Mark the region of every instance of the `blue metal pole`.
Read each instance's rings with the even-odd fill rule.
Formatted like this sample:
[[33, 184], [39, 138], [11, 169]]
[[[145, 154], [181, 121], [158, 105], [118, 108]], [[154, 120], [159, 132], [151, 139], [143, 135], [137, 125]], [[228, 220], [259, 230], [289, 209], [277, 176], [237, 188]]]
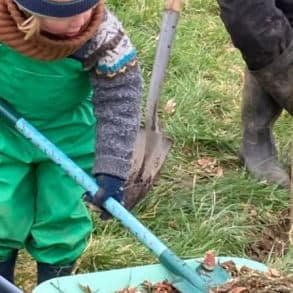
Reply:
[[[188, 265], [184, 261], [179, 258], [148, 229], [142, 224], [126, 209], [113, 198], [109, 198], [104, 202], [103, 207], [117, 219], [128, 229], [147, 247], [160, 259], [165, 260], [161, 263], [168, 263], [168, 269], [174, 273], [181, 276], [187, 280], [196, 288], [202, 291], [198, 292], [206, 292], [205, 287], [205, 283], [196, 272], [192, 271]], [[97, 192], [99, 188], [94, 179], [92, 178], [79, 167], [61, 151], [28, 122], [24, 118], [20, 118], [15, 124], [15, 128], [24, 136], [40, 149], [51, 159], [57, 164], [61, 166], [72, 178], [93, 195]]]
[[[199, 275], [197, 272], [192, 271], [190, 267], [182, 260], [178, 257], [164, 244], [148, 229], [133, 216], [132, 214], [113, 198], [109, 198], [104, 202], [103, 207], [117, 219], [129, 230], [147, 247], [148, 247], [171, 272], [182, 277], [190, 283], [199, 292], [207, 292], [206, 283]], [[97, 192], [99, 188], [94, 179], [92, 178], [70, 159], [60, 150], [26, 120], [13, 111], [5, 101], [0, 98], [0, 117], [13, 126], [25, 137], [33, 144], [44, 152], [48, 157], [62, 168], [78, 183], [87, 191], [88, 191], [93, 195]]]
[[0, 292], [3, 293], [23, 293], [23, 291], [21, 290], [13, 284], [11, 283], [0, 275]]

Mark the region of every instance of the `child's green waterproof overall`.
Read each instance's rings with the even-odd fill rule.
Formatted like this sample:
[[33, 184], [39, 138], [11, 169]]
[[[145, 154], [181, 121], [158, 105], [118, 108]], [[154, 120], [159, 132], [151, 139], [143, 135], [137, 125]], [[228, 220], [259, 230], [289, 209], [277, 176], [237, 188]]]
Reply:
[[[91, 220], [88, 212], [81, 199], [84, 190], [80, 187], [44, 154], [1, 121], [0, 122], [0, 260], [5, 260], [11, 255], [12, 249], [19, 249], [25, 247], [38, 262], [61, 265], [65, 265], [70, 263], [80, 256], [86, 245], [87, 238], [92, 228]], [[4, 45], [0, 45], [0, 96], [6, 99], [13, 107], [71, 158], [82, 168], [90, 172], [93, 163], [94, 147], [94, 130], [95, 124], [90, 97], [91, 91], [87, 73], [83, 71], [81, 63], [69, 58], [53, 62], [37, 61], [19, 54]]]

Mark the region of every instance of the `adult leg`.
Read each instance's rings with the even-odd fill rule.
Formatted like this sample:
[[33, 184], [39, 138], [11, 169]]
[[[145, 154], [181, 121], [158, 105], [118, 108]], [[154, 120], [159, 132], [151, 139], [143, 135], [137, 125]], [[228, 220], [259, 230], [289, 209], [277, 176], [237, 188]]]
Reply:
[[276, 183], [286, 188], [289, 188], [290, 182], [288, 174], [284, 171], [277, 160], [276, 155], [277, 154], [272, 133], [272, 128], [274, 123], [281, 113], [281, 107], [273, 100], [271, 96], [264, 91], [259, 85], [255, 78], [251, 75], [249, 71], [246, 71], [245, 76], [245, 80], [242, 104], [242, 119], [243, 135], [240, 150], [240, 154], [246, 167], [252, 175], [259, 179], [265, 180], [270, 183]]
[[276, 7], [275, 0], [217, 0], [220, 8], [220, 15], [225, 26], [231, 37], [233, 43], [240, 51], [249, 69], [254, 70], [262, 68], [271, 63], [283, 52], [284, 52], [291, 42], [293, 35], [291, 26], [287, 18], [281, 10]]
[[[285, 187], [289, 187], [289, 178], [276, 159], [276, 153], [271, 132], [273, 124], [280, 114], [280, 109], [285, 108], [291, 115], [293, 111], [293, 46], [291, 42], [293, 38], [293, 31], [287, 18], [281, 10], [277, 8], [274, 0], [218, 0], [221, 12], [221, 17], [228, 31], [235, 46], [240, 50], [249, 70], [246, 74], [242, 107], [243, 137], [241, 147], [241, 155], [249, 171], [256, 177], [280, 184]], [[269, 165], [271, 171], [266, 170]]]
[[221, 12], [221, 17], [228, 31], [235, 46], [240, 50], [245, 61], [251, 73], [254, 77], [259, 85], [283, 108], [287, 110], [290, 114], [293, 114], [293, 30], [287, 18], [283, 12], [275, 6], [275, 0], [218, 0]]

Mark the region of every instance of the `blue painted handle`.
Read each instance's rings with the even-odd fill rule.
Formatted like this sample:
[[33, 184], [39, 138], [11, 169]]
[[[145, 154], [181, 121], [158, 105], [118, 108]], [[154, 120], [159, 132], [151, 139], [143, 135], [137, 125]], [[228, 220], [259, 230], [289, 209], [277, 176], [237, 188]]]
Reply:
[[[121, 221], [122, 225], [128, 229], [147, 247], [160, 259], [163, 255], [168, 257], [169, 269], [176, 274], [179, 274], [185, 278], [198, 289], [204, 290], [205, 286], [203, 280], [187, 266], [185, 262], [179, 258], [169, 249], [149, 230], [136, 219], [132, 214], [113, 198], [109, 198], [104, 202], [103, 207], [117, 219]], [[39, 132], [28, 122], [24, 119], [20, 118], [15, 125], [15, 128], [46, 154], [51, 159], [57, 164], [61, 166], [68, 174], [86, 190], [89, 191], [93, 195], [97, 192], [99, 188], [94, 179], [92, 178], [79, 167], [53, 144]], [[163, 262], [167, 263], [167, 259]]]
[[0, 275], [0, 292], [3, 293], [23, 293], [23, 291], [18, 288], [13, 284], [11, 283]]
[[[104, 202], [103, 207], [111, 214], [122, 223], [122, 225], [128, 229], [147, 247], [156, 255], [169, 270], [175, 274], [183, 277], [191, 283], [196, 289], [201, 290], [200, 292], [205, 292], [205, 283], [196, 272], [192, 271], [188, 265], [184, 261], [179, 258], [148, 229], [135, 218], [132, 214], [113, 198], [109, 198]], [[21, 134], [32, 142], [36, 146], [40, 149], [51, 159], [62, 168], [79, 184], [93, 195], [97, 192], [99, 188], [94, 179], [92, 178], [78, 166], [27, 121], [23, 118], [19, 118], [18, 114], [13, 111], [9, 107], [4, 101], [0, 99], [0, 117], [7, 121], [11, 125], [13, 125]]]

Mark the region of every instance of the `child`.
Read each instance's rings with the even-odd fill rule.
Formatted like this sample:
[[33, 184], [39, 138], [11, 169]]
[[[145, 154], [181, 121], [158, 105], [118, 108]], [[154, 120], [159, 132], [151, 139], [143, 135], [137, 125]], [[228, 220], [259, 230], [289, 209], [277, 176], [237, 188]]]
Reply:
[[[102, 198], [98, 203], [112, 196], [121, 202], [123, 198], [123, 186], [128, 173], [134, 143], [139, 125], [140, 101], [142, 89], [142, 82], [135, 51], [118, 20], [106, 9], [102, 0], [0, 0], [0, 96], [59, 147], [82, 168], [90, 172], [91, 168], [101, 188]], [[14, 268], [18, 250], [25, 247], [37, 262], [38, 274], [38, 283], [57, 276], [70, 274], [76, 259], [82, 254], [92, 227], [90, 216], [81, 198], [83, 190], [57, 166], [33, 146], [13, 130], [0, 121], [0, 274], [13, 283]]]
[[290, 184], [289, 176], [277, 160], [276, 150], [272, 134], [273, 125], [280, 115], [283, 109], [287, 110], [291, 115], [293, 111], [293, 73], [292, 69], [293, 53], [293, 32], [292, 28], [293, 14], [293, 2], [286, 0], [259, 0], [255, 1], [241, 0], [218, 0], [221, 12], [221, 17], [230, 35], [235, 46], [240, 50], [248, 68], [245, 72], [245, 80], [242, 105], [242, 118], [243, 134], [240, 153], [245, 165], [251, 174], [257, 178], [289, 188]]

